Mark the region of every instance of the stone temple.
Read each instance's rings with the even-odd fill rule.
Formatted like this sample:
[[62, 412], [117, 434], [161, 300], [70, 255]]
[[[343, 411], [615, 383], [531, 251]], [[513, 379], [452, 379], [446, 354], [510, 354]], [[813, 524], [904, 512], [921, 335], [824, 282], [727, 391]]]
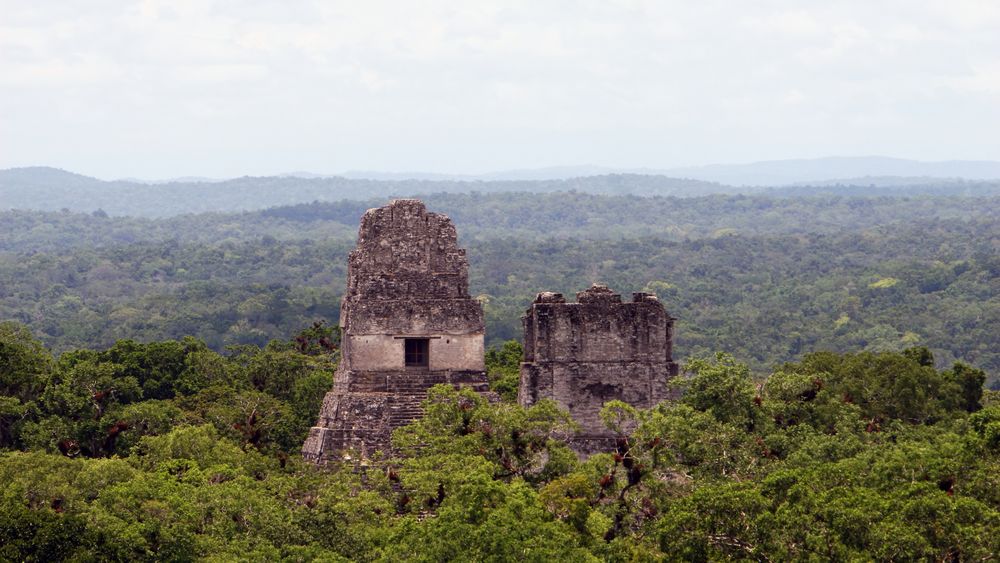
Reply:
[[380, 450], [388, 450], [391, 431], [421, 416], [421, 403], [430, 387], [444, 382], [489, 394], [484, 367], [484, 321], [482, 307], [468, 293], [468, 264], [464, 249], [458, 248], [456, 229], [447, 216], [428, 212], [419, 200], [395, 200], [386, 206], [367, 211], [361, 221], [357, 246], [349, 255], [347, 290], [341, 304], [342, 358], [334, 376], [333, 389], [325, 396], [317, 425], [311, 429], [302, 451], [305, 458], [321, 463], [351, 450], [365, 458]]
[[649, 408], [668, 398], [667, 381], [677, 375], [678, 366], [672, 359], [673, 320], [653, 294], [633, 293], [633, 302], [623, 303], [620, 295], [601, 285], [594, 286], [577, 294], [577, 303], [567, 303], [562, 294], [546, 292], [538, 295], [522, 319], [524, 326], [524, 361], [521, 366], [519, 402], [527, 407], [542, 399], [551, 399], [568, 410], [581, 429], [572, 442], [574, 449], [584, 454], [608, 450], [614, 436], [601, 421], [599, 414], [605, 402], [618, 399], [639, 408]]

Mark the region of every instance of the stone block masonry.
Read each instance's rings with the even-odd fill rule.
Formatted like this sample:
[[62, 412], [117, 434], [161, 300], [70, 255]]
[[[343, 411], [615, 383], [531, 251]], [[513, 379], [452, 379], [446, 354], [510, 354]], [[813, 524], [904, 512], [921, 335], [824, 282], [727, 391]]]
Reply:
[[582, 428], [571, 444], [581, 454], [610, 450], [614, 437], [601, 420], [599, 414], [605, 402], [620, 400], [639, 408], [649, 408], [668, 398], [667, 381], [678, 374], [678, 367], [672, 358], [673, 320], [654, 294], [634, 293], [632, 302], [623, 303], [620, 295], [601, 285], [594, 286], [577, 294], [577, 303], [568, 303], [560, 293], [540, 292], [523, 318], [525, 358], [521, 366], [519, 401], [523, 406], [529, 406], [542, 399], [551, 399], [567, 410]]
[[342, 358], [334, 377], [333, 389], [325, 396], [317, 424], [311, 431], [303, 447], [304, 458], [321, 463], [349, 452], [365, 457], [389, 448], [391, 431], [418, 418], [428, 389], [435, 384], [448, 383], [490, 395], [484, 368], [484, 324], [482, 306], [468, 295], [468, 264], [464, 250], [458, 247], [456, 229], [447, 216], [429, 212], [419, 200], [395, 200], [386, 206], [367, 211], [361, 221], [357, 246], [349, 255], [347, 289], [341, 305]]
[[[391, 432], [423, 415], [421, 405], [431, 386], [444, 383], [472, 389], [493, 399], [484, 370], [484, 323], [482, 307], [468, 293], [468, 264], [464, 250], [458, 247], [456, 228], [446, 216], [428, 212], [419, 200], [397, 200], [382, 208], [367, 210], [361, 221], [357, 246], [349, 255], [347, 291], [341, 303], [342, 359], [334, 375], [333, 389], [325, 396], [317, 424], [311, 429], [302, 451], [305, 458], [320, 463], [351, 453], [365, 458], [389, 449]], [[672, 358], [673, 320], [653, 294], [634, 293], [632, 302], [623, 303], [620, 296], [604, 286], [597, 285], [577, 294], [577, 303], [569, 303], [558, 293], [540, 292], [523, 318], [525, 354], [520, 373], [519, 402], [526, 407], [548, 397], [567, 409], [582, 429], [571, 444], [582, 455], [610, 449], [614, 437], [601, 421], [599, 411], [608, 400], [621, 400], [640, 408], [649, 408], [668, 397], [667, 381], [679, 371]]]

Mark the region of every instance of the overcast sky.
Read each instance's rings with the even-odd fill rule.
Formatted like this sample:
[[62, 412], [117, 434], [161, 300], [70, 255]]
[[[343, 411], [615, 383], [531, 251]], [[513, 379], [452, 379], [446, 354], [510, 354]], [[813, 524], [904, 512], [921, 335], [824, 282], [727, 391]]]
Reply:
[[1000, 159], [1000, 0], [714, 1], [487, 2], [482, 0], [395, 2], [355, 0], [341, 2], [214, 0], [82, 1], [0, 0], [0, 166], [52, 165], [103, 178], [260, 175], [302, 170], [329, 173], [353, 169], [466, 173], [572, 164], [659, 168], [698, 164], [837, 155], [882, 155], [921, 159]]

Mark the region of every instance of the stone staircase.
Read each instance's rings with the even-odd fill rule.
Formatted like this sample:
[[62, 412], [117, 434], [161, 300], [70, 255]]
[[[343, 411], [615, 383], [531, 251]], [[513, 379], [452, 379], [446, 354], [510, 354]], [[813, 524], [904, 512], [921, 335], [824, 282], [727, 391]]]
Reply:
[[420, 404], [427, 398], [427, 392], [433, 385], [448, 383], [449, 378], [447, 373], [415, 372], [398, 372], [387, 375], [386, 388], [390, 398], [388, 403], [389, 413], [389, 425], [393, 428], [408, 424], [419, 418], [424, 414]]
[[494, 402], [499, 399], [490, 390], [484, 371], [392, 371], [388, 372], [353, 372], [349, 381], [343, 383], [347, 389], [339, 393], [337, 406], [320, 428], [312, 429], [319, 433], [314, 437], [323, 447], [310, 449], [321, 452], [310, 458], [321, 462], [338, 455], [337, 451], [352, 450], [363, 457], [371, 456], [376, 450], [385, 450], [389, 447], [392, 430], [411, 423], [423, 415], [422, 403], [427, 397], [428, 389], [439, 384], [450, 384], [460, 388], [468, 388]]
[[427, 391], [434, 385], [449, 383], [461, 388], [468, 388], [480, 394], [491, 395], [488, 383], [483, 376], [482, 372], [450, 372], [418, 373], [407, 372], [390, 374], [386, 385], [390, 398], [388, 403], [390, 427], [395, 428], [410, 423], [424, 415], [420, 404], [427, 398]]
[[390, 401], [388, 418], [389, 424], [393, 429], [410, 423], [419, 418], [423, 415], [423, 410], [420, 403], [426, 398], [426, 392], [420, 395], [397, 396]]

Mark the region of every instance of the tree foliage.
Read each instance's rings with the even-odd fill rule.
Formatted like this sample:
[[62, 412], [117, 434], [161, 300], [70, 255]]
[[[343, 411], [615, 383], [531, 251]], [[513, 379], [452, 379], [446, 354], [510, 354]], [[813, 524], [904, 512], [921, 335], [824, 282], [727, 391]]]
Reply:
[[[448, 194], [426, 198], [429, 208], [451, 215], [470, 257], [470, 289], [484, 304], [490, 346], [521, 337], [520, 316], [539, 290], [559, 291], [569, 296], [599, 280], [624, 293], [654, 290], [677, 319], [677, 353], [681, 359], [724, 349], [759, 375], [809, 352], [822, 350], [899, 351], [916, 345], [930, 348], [940, 368], [959, 360], [985, 370], [991, 384], [1000, 373], [994, 326], [1000, 323], [1000, 261], [995, 250], [997, 198], [789, 198], [734, 196], [687, 198], [506, 194]], [[108, 348], [124, 338], [144, 343], [193, 335], [219, 353], [228, 346], [248, 344], [262, 347], [322, 318], [335, 323], [357, 222], [364, 209], [384, 201], [315, 204], [232, 215], [186, 215], [167, 219], [103, 218], [69, 213], [3, 212], [0, 233], [0, 317], [27, 325], [39, 340], [58, 353], [77, 348]]]
[[[439, 561], [990, 560], [1000, 555], [1000, 398], [982, 387], [997, 383], [1000, 270], [995, 197], [967, 198], [713, 196], [694, 198], [469, 193], [432, 196], [428, 205], [455, 218], [471, 259], [470, 287], [484, 305], [491, 345], [484, 359], [498, 402], [444, 385], [430, 390], [423, 417], [393, 434], [394, 449], [380, 459], [318, 467], [302, 462], [298, 451], [332, 382], [340, 334], [318, 318], [334, 321], [358, 217], [372, 202], [321, 203], [237, 214], [188, 215], [156, 220], [91, 214], [0, 212], [0, 317], [17, 322], [0, 322], [0, 560], [138, 560]], [[601, 415], [616, 437], [614, 450], [579, 460], [565, 444], [575, 425], [555, 403], [518, 406], [519, 316], [538, 290], [571, 292], [605, 281], [621, 292], [654, 290], [677, 319], [676, 353], [686, 364], [672, 400], [645, 411], [611, 401]], [[620, 191], [653, 189], [618, 177]]]
[[[962, 364], [938, 370], [929, 349], [911, 348], [901, 352], [813, 353], [760, 378], [727, 353], [689, 361], [675, 399], [643, 411], [618, 401], [607, 403], [601, 417], [618, 436], [614, 450], [579, 460], [565, 444], [576, 425], [551, 401], [526, 408], [441, 384], [430, 391], [422, 418], [394, 432], [392, 453], [361, 464], [316, 466], [302, 462], [297, 452], [335, 364], [334, 333], [320, 324], [265, 348], [239, 347], [221, 356], [194, 339], [139, 344], [124, 340], [105, 350], [74, 350], [54, 359], [21, 327], [5, 325], [3, 349], [11, 361], [3, 403], [7, 419], [0, 460], [0, 558], [7, 560], [357, 560], [366, 561], [515, 560], [963, 560], [995, 558], [1000, 552], [1000, 409], [983, 390], [984, 372]], [[513, 344], [492, 351], [489, 366], [509, 371], [517, 351]], [[506, 374], [493, 382], [504, 390]]]

